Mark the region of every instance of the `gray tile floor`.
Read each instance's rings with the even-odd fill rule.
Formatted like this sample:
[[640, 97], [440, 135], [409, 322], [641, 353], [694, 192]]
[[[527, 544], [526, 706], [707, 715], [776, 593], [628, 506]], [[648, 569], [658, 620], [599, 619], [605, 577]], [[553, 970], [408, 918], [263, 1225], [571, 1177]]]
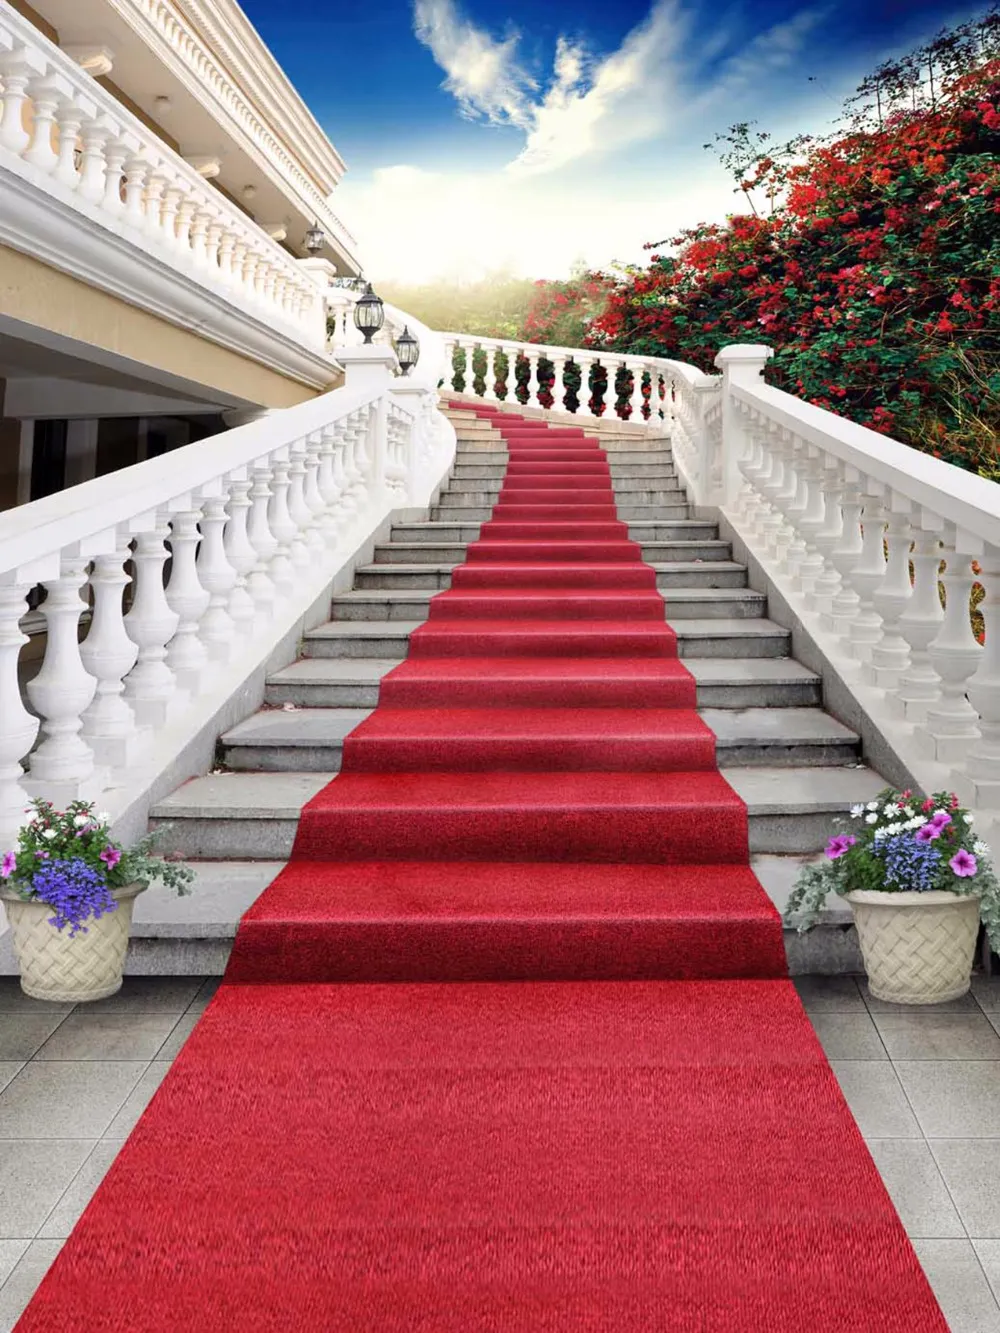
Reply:
[[[1000, 1333], [1000, 978], [976, 980], [972, 996], [924, 1011], [875, 1002], [852, 977], [809, 978], [795, 983], [954, 1333]], [[214, 992], [216, 979], [128, 977], [120, 995], [83, 1007], [47, 1005], [24, 998], [14, 977], [0, 977], [0, 1333], [9, 1332]]]

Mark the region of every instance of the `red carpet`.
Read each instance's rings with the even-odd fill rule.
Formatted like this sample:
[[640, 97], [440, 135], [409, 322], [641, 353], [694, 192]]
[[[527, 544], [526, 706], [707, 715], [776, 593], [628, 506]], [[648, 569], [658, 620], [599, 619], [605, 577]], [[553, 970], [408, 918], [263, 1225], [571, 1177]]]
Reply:
[[595, 439], [482, 409], [508, 439], [511, 467], [492, 518], [382, 688], [379, 708], [345, 741], [342, 773], [304, 809], [292, 861], [242, 920], [226, 979], [19, 1325], [20, 1333], [286, 1333], [861, 1333], [947, 1333], [947, 1328], [791, 984], [786, 980], [780, 920], [749, 867], [747, 811], [720, 773], [653, 576], [616, 514], [606, 460]]

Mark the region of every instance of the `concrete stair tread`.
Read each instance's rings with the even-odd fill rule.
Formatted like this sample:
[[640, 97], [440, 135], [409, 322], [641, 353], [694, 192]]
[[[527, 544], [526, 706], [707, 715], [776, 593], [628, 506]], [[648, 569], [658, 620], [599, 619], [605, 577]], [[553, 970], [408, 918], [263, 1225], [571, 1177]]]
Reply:
[[220, 738], [224, 746], [258, 746], [326, 747], [340, 742], [372, 713], [373, 709], [346, 707], [296, 707], [290, 708], [273, 708], [260, 710], [232, 728]]
[[771, 683], [808, 683], [820, 680], [819, 676], [792, 658], [738, 659], [700, 658], [685, 658], [685, 666], [700, 684], [736, 684], [764, 682]]
[[[259, 772], [217, 773], [191, 779], [151, 809], [153, 820], [204, 819], [233, 819], [278, 820], [297, 819], [302, 807], [337, 775], [329, 772]], [[745, 803], [751, 816], [774, 814], [786, 815], [847, 812], [852, 804], [872, 799], [885, 785], [884, 780], [866, 766], [829, 766], [802, 767], [790, 766], [731, 767], [724, 772], [727, 780]]]
[[268, 676], [267, 683], [280, 685], [339, 684], [351, 685], [379, 683], [385, 674], [399, 665], [398, 660], [372, 658], [349, 659], [327, 658], [303, 658]]
[[313, 628], [304, 636], [307, 641], [311, 639], [364, 638], [379, 639], [387, 637], [407, 636], [425, 622], [421, 620], [380, 620], [330, 621]]
[[699, 709], [700, 716], [714, 733], [720, 748], [745, 745], [749, 742], [757, 742], [765, 746], [771, 745], [836, 743], [843, 744], [858, 744], [860, 737], [819, 707], [721, 709], [708, 707]]
[[[679, 637], [704, 637], [708, 636], [727, 637], [763, 637], [789, 634], [786, 629], [765, 617], [727, 618], [696, 618], [676, 616], [671, 621]], [[424, 623], [424, 620], [366, 620], [329, 621], [310, 630], [305, 636], [307, 640], [313, 638], [369, 638], [376, 639], [393, 636], [407, 635]]]
[[[403, 603], [416, 606], [428, 603], [436, 593], [430, 589], [375, 589], [354, 590], [336, 594], [333, 599], [334, 604], [352, 605], [367, 602], [380, 603]], [[717, 601], [766, 602], [766, 595], [752, 589], [728, 588], [671, 588], [664, 594], [667, 607], [687, 601]], [[539, 590], [537, 595], [544, 595], [544, 590]], [[582, 594], [587, 590], [574, 590]], [[484, 596], [490, 591], [483, 589]], [[598, 590], [606, 593], [610, 590]]]
[[[452, 563], [436, 561], [412, 563], [400, 561], [372, 563], [358, 566], [355, 572], [363, 575], [449, 573], [459, 564], [465, 563], [464, 556], [465, 547], [456, 545], [456, 560]], [[682, 561], [647, 561], [646, 563], [658, 573], [700, 573], [707, 568], [712, 572], [746, 572], [746, 565], [730, 560], [704, 560]], [[585, 566], [592, 563], [605, 567], [621, 568], [621, 562], [593, 562], [582, 560], [577, 563]], [[545, 561], [517, 561], [512, 557], [508, 564], [513, 565], [524, 563], [535, 566], [545, 566]], [[672, 589], [669, 596], [675, 597], [684, 590]], [[491, 562], [504, 567], [509, 562]]]

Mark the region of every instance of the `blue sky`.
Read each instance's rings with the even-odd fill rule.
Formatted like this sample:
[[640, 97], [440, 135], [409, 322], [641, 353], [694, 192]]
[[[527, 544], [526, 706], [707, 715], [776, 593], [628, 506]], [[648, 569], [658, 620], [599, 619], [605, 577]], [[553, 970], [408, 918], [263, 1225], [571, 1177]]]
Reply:
[[879, 60], [924, 39], [944, 23], [969, 17], [982, 6], [929, 0], [495, 0], [242, 0], [243, 7], [349, 165], [348, 176], [336, 192], [334, 206], [359, 238], [368, 273], [375, 278], [425, 280], [441, 276], [470, 276], [504, 267], [531, 276], [561, 276], [577, 258], [595, 266], [642, 257], [641, 245], [704, 218], [722, 218], [734, 202], [732, 184], [702, 144], [736, 120], [753, 119], [779, 136], [824, 130], [860, 77]]

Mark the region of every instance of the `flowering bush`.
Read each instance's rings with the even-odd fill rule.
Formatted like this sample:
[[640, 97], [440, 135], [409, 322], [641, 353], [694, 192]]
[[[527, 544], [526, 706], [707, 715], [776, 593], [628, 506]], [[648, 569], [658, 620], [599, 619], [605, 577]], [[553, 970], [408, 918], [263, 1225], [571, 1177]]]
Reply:
[[24, 899], [41, 901], [51, 906], [54, 914], [49, 920], [60, 931], [68, 926], [71, 937], [88, 930], [84, 923], [118, 909], [111, 890], [138, 883], [146, 886], [157, 879], [180, 894], [189, 893], [193, 872], [182, 865], [152, 856], [153, 834], [126, 850], [109, 838], [108, 815], [95, 814], [93, 804], [75, 801], [64, 811], [56, 811], [50, 802], [35, 799], [27, 812], [32, 816], [20, 830], [17, 847], [0, 856], [0, 880]]
[[977, 894], [981, 902], [981, 915], [994, 950], [1000, 948], [1000, 888], [988, 848], [973, 832], [973, 816], [960, 806], [954, 793], [939, 792], [920, 802], [911, 791], [884, 790], [874, 801], [852, 807], [850, 831], [830, 838], [823, 862], [807, 867], [800, 874], [786, 907], [785, 921], [803, 931], [813, 925], [830, 891], [843, 895], [856, 890], [894, 892], [943, 890], [959, 894]]
[[[628, 270], [590, 329], [591, 346], [679, 359], [713, 372], [716, 352], [728, 343], [766, 341], [775, 349], [765, 377], [777, 387], [958, 465], [1000, 480], [996, 438], [1000, 425], [1000, 160], [1000, 16], [993, 16], [950, 35], [958, 56], [903, 101], [890, 80], [873, 83], [878, 113], [858, 118], [826, 142], [797, 141], [780, 151], [748, 143], [748, 126], [735, 126], [727, 141], [744, 149], [725, 158], [751, 211], [718, 224], [694, 226], [665, 243], [673, 253], [653, 254], [649, 267]], [[913, 68], [925, 70], [935, 52], [914, 53]], [[762, 188], [772, 211], [757, 212], [753, 200]]]
[[613, 279], [607, 275], [590, 272], [578, 267], [567, 280], [537, 280], [521, 327], [520, 338], [524, 341], [556, 347], [581, 347], [592, 323], [602, 314], [613, 288]]

